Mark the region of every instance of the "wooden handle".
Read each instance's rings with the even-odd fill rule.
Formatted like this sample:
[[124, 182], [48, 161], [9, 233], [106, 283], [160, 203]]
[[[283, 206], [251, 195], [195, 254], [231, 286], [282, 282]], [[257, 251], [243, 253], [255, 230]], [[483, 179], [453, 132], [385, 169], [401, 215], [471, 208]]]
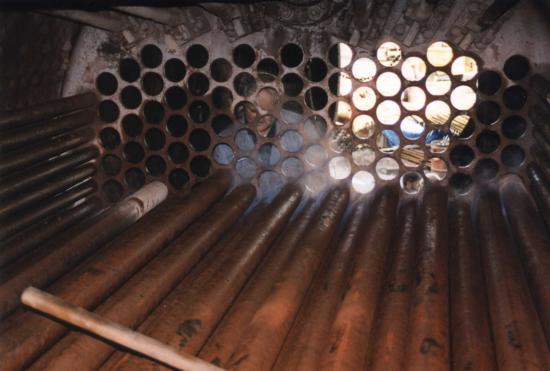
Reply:
[[192, 371], [221, 371], [222, 369], [191, 355], [179, 353], [170, 347], [156, 340], [106, 319], [75, 305], [68, 303], [57, 297], [33, 287], [29, 287], [21, 294], [21, 301], [26, 305], [108, 340], [156, 360], [164, 364], [181, 370]]

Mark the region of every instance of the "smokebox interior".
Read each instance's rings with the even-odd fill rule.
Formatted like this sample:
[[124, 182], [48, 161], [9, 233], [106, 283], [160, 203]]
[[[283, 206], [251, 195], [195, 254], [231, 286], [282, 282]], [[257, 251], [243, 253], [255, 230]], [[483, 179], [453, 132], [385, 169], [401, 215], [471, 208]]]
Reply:
[[550, 370], [550, 6], [547, 1], [520, 0], [306, 0], [254, 2], [81, 0], [65, 1], [6, 0], [0, 16], [0, 370], [162, 370], [455, 370]]

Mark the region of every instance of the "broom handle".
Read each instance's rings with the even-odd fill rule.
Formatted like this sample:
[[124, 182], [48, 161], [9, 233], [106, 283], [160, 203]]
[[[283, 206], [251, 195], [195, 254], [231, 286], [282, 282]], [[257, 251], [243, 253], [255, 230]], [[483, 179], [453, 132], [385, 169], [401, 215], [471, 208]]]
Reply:
[[97, 335], [103, 338], [156, 360], [164, 364], [181, 370], [192, 371], [221, 371], [222, 369], [191, 355], [177, 352], [169, 346], [149, 337], [101, 317], [78, 306], [68, 303], [57, 297], [33, 287], [29, 287], [21, 294], [21, 301], [26, 305], [75, 326]]

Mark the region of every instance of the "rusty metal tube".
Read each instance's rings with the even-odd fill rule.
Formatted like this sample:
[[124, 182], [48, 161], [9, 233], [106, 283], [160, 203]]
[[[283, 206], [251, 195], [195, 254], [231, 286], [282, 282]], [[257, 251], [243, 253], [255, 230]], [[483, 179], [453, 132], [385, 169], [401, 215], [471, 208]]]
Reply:
[[[97, 187], [95, 181], [89, 180], [57, 196], [50, 200], [45, 201], [41, 205], [17, 215], [17, 217], [0, 225], [0, 240], [4, 240], [12, 236], [39, 221], [54, 214], [55, 213], [94, 193]], [[0, 307], [2, 307], [1, 298], [0, 300]], [[0, 314], [1, 319], [4, 314]]]
[[387, 253], [389, 248], [398, 200], [398, 192], [392, 188], [382, 188], [377, 194], [369, 207], [369, 211], [361, 224], [360, 231], [357, 242], [357, 250], [354, 269], [350, 277], [345, 295], [331, 327], [326, 345], [320, 361], [320, 370], [355, 370], [364, 369], [366, 359], [364, 350], [369, 349], [369, 340], [381, 287]]
[[516, 257], [510, 242], [512, 239], [507, 229], [498, 195], [495, 190], [480, 195], [477, 204], [476, 222], [487, 289], [492, 332], [498, 369], [503, 371], [522, 370], [547, 370], [550, 363], [550, 354], [538, 315], [535, 308], [520, 262]]
[[448, 251], [447, 240], [448, 230], [447, 192], [442, 188], [433, 188], [427, 190], [423, 197], [420, 218], [420, 225], [418, 245], [418, 259], [416, 275], [416, 283], [413, 293], [412, 305], [409, 314], [408, 336], [404, 362], [405, 370], [448, 370], [450, 347], [448, 295]]
[[182, 354], [156, 340], [131, 330], [115, 322], [107, 320], [94, 313], [65, 301], [60, 298], [30, 286], [23, 293], [21, 299], [24, 304], [36, 310], [75, 326], [92, 334], [156, 360], [160, 363], [180, 370], [193, 371], [220, 371], [222, 370], [202, 360], [187, 354]]
[[[263, 214], [265, 208], [265, 204], [259, 204], [239, 220], [208, 252], [205, 257], [196, 264], [185, 278], [183, 282], [198, 282], [209, 278], [213, 272], [217, 262], [225, 260], [232, 252], [242, 238], [254, 230], [254, 221]], [[129, 357], [127, 353], [117, 351], [109, 358], [102, 368], [104, 369], [113, 368], [112, 365], [116, 365], [121, 358]], [[142, 329], [147, 322], [141, 325]], [[150, 315], [149, 320], [154, 319]]]
[[403, 201], [400, 205], [397, 220], [397, 229], [392, 240], [392, 250], [389, 260], [389, 269], [387, 279], [382, 292], [380, 300], [379, 318], [373, 330], [373, 339], [372, 348], [368, 352], [367, 369], [373, 371], [402, 370], [404, 354], [406, 348], [408, 317], [408, 312], [412, 296], [417, 247], [417, 236], [418, 222], [417, 218], [418, 204], [416, 199]]
[[10, 197], [8, 201], [0, 205], [0, 220], [6, 220], [6, 217], [33, 205], [37, 205], [40, 201], [57, 194], [93, 176], [96, 167], [92, 164], [85, 164], [85, 165], [67, 172], [53, 179], [40, 184], [36, 187], [30, 190], [25, 191], [17, 196]]
[[32, 106], [7, 112], [0, 113], [0, 132], [11, 130], [18, 129], [28, 124], [47, 119], [66, 113], [86, 108], [97, 104], [97, 97], [93, 92], [89, 92], [49, 101]]
[[64, 173], [73, 168], [97, 157], [99, 153], [97, 147], [92, 146], [80, 149], [55, 159], [28, 169], [13, 175], [0, 179], [0, 200], [3, 200], [9, 196], [16, 194], [32, 186], [42, 182], [56, 175]]
[[42, 140], [79, 128], [85, 125], [93, 123], [97, 114], [95, 109], [87, 109], [51, 119], [46, 122], [22, 128], [12, 132], [7, 133], [0, 137], [0, 153], [5, 153], [33, 143]]
[[[238, 220], [236, 225], [232, 226], [230, 230], [209, 250], [205, 257], [198, 262], [184, 279], [185, 283], [192, 283], [207, 279], [212, 275], [219, 266], [219, 262], [227, 259], [232, 253], [242, 238], [254, 230], [254, 223], [256, 219], [262, 216], [266, 208], [265, 203], [260, 203], [254, 207], [245, 215]], [[148, 320], [151, 320], [153, 317], [149, 315]]]
[[285, 228], [275, 246], [271, 249], [261, 265], [251, 278], [248, 283], [215, 330], [199, 353], [199, 357], [219, 366], [225, 366], [229, 357], [238, 344], [235, 340], [235, 334], [240, 333], [246, 326], [271, 289], [276, 278], [280, 273], [289, 256], [299, 245], [299, 241], [309, 224], [316, 209], [316, 203], [312, 200], [308, 200], [299, 215]]
[[282, 348], [273, 370], [277, 371], [290, 370], [317, 370], [319, 366], [319, 360], [326, 343], [331, 324], [341, 299], [341, 294], [344, 290], [353, 262], [352, 258], [356, 250], [356, 241], [366, 208], [367, 202], [359, 202], [353, 209], [346, 226], [335, 247], [334, 252], [325, 259], [325, 266], [320, 270], [314, 279], [314, 283], [306, 300], [302, 306]]
[[507, 177], [500, 185], [500, 194], [512, 234], [521, 255], [523, 264], [533, 295], [534, 300], [544, 329], [546, 340], [550, 345], [550, 270], [550, 236], [545, 227], [540, 215], [519, 178], [515, 177]]
[[78, 228], [77, 233], [68, 233], [61, 241], [57, 241], [57, 246], [51, 253], [27, 267], [0, 285], [0, 317], [3, 317], [19, 304], [19, 294], [28, 286], [42, 287], [50, 283], [72, 267], [79, 261], [119, 233], [164, 200], [168, 191], [165, 185], [159, 182], [153, 182], [115, 206], [86, 225]]
[[[192, 224], [174, 241], [119, 289], [105, 302], [96, 309], [95, 313], [106, 319], [130, 328], [136, 328], [145, 318], [187, 273], [193, 266], [242, 214], [254, 199], [256, 193], [253, 185], [243, 185], [233, 191], [196, 222]], [[56, 370], [65, 369], [94, 369], [100, 367], [114, 350], [110, 345], [96, 339], [76, 333], [70, 333], [38, 360], [31, 368]], [[52, 292], [52, 294], [64, 296], [64, 291]]]
[[[96, 307], [112, 292], [177, 236], [194, 220], [208, 209], [210, 205], [222, 196], [230, 185], [231, 179], [226, 172], [214, 175], [194, 189], [188, 197], [174, 198], [155, 209], [137, 222], [69, 274], [64, 276], [48, 288], [53, 292], [63, 292], [62, 297], [76, 305], [89, 309]], [[31, 362], [65, 333], [66, 329], [58, 324], [48, 320], [34, 316], [30, 313], [18, 312], [0, 324], [0, 331], [7, 336], [0, 338], [0, 354], [4, 354], [3, 361], [5, 369], [20, 369]], [[37, 276], [44, 281], [48, 278], [34, 268], [38, 265], [33, 265], [21, 275], [16, 276], [13, 280], [5, 282], [0, 288], [2, 296], [8, 297], [21, 286], [33, 286]], [[150, 208], [156, 205], [158, 200], [136, 198], [134, 193], [134, 198], [129, 200], [134, 209]], [[97, 226], [108, 227], [104, 224], [105, 218], [88, 230], [98, 234]], [[59, 250], [55, 250], [39, 263], [51, 260]], [[64, 261], [57, 258], [49, 263], [57, 263], [60, 270], [65, 266], [59, 266]], [[85, 241], [77, 241], [82, 237], [81, 233], [77, 238], [73, 238], [70, 242], [81, 244]], [[151, 192], [151, 188], [142, 188], [138, 193], [142, 191]], [[164, 196], [167, 190], [163, 184]], [[94, 250], [99, 245], [93, 244]], [[42, 269], [46, 269], [43, 265], [39, 264]], [[85, 288], [85, 295], [81, 294]]]
[[275, 282], [270, 293], [252, 317], [239, 340], [239, 344], [229, 358], [227, 368], [231, 370], [267, 370], [271, 369], [282, 346], [288, 332], [311, 283], [312, 279], [328, 249], [348, 203], [349, 195], [347, 188], [339, 186], [329, 192], [326, 196], [303, 237], [299, 248], [291, 255], [280, 276]]
[[[188, 353], [194, 354], [198, 352], [244, 284], [255, 269], [288, 221], [301, 200], [303, 190], [296, 185], [286, 185], [256, 221], [253, 228], [235, 244], [230, 254], [212, 264], [195, 279], [182, 281], [141, 326], [139, 331]], [[156, 365], [150, 361], [125, 354], [108, 365], [107, 369], [146, 370], [156, 369]]]
[[[219, 267], [221, 262], [225, 261], [232, 253], [240, 241], [245, 236], [253, 231], [256, 220], [262, 216], [267, 206], [265, 203], [260, 203], [254, 207], [233, 226], [230, 230], [207, 254], [191, 271], [185, 278], [186, 283], [192, 283], [197, 282], [197, 286], [202, 281], [208, 279]], [[150, 315], [149, 320], [153, 318]]]
[[474, 227], [471, 216], [470, 204], [464, 201], [456, 201], [449, 212], [450, 238], [450, 311], [452, 343], [451, 362], [452, 370], [458, 371], [467, 370], [491, 371], [497, 369], [494, 355], [486, 291], [479, 250], [473, 233]]
[[87, 129], [62, 135], [21, 150], [18, 150], [8, 154], [0, 156], [0, 175], [5, 175], [12, 172], [20, 170], [25, 170], [28, 165], [35, 165], [40, 162], [72, 149], [92, 140], [94, 134], [92, 130]]
[[26, 229], [6, 241], [2, 242], [3, 247], [0, 253], [0, 267], [3, 267], [27, 253], [50, 238], [65, 230], [72, 225], [91, 215], [94, 211], [98, 210], [99, 202], [97, 198], [72, 207], [70, 207], [41, 222]]
[[537, 164], [532, 163], [528, 165], [528, 175], [530, 182], [530, 187], [533, 195], [537, 203], [538, 208], [540, 211], [540, 213], [544, 220], [547, 228], [550, 232], [550, 181], [541, 170]]

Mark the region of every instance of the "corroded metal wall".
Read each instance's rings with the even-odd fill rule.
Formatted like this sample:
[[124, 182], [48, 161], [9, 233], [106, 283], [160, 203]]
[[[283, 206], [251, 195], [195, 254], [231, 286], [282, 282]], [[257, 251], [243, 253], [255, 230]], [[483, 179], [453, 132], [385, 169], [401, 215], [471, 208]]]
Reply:
[[81, 26], [76, 23], [29, 12], [0, 12], [0, 111], [24, 107], [60, 97], [68, 68], [71, 63], [71, 51], [77, 39]]
[[[529, 161], [532, 138], [524, 125], [529, 103], [509, 110], [503, 102], [504, 90], [517, 82], [524, 87], [509, 89], [528, 89], [528, 75], [509, 83], [501, 71], [506, 59], [517, 52], [513, 47], [524, 49], [523, 40], [533, 32], [543, 33], [546, 29], [538, 23], [524, 26], [509, 44], [499, 38], [522, 22], [521, 14], [533, 12], [532, 5], [518, 5], [497, 18], [490, 2], [382, 2], [318, 2], [310, 3], [203, 4], [199, 6], [174, 9], [165, 13], [144, 9], [135, 18], [136, 10], [122, 8], [123, 13], [104, 13], [115, 26], [111, 32], [86, 27], [75, 52], [65, 91], [70, 95], [86, 86], [95, 90], [100, 75], [114, 83], [104, 96], [105, 127], [103, 131], [105, 158], [97, 174], [105, 197], [113, 201], [153, 179], [163, 178], [173, 191], [186, 190], [202, 177], [219, 167], [231, 167], [244, 181], [249, 179], [268, 194], [288, 181], [306, 174], [304, 181], [315, 192], [316, 186], [332, 181], [328, 171], [314, 172], [322, 167], [329, 168], [331, 159], [344, 151], [340, 166], [351, 167], [349, 178], [361, 170], [357, 183], [384, 183], [412, 170], [402, 181], [413, 183], [436, 181], [453, 187], [460, 193], [467, 193], [475, 180], [487, 181], [511, 171], [525, 176], [525, 163]], [[445, 40], [454, 46], [455, 58], [461, 55], [473, 56], [480, 71], [496, 70], [501, 80], [496, 89], [477, 89], [478, 78], [467, 81], [453, 80], [453, 88], [466, 84], [479, 93], [475, 109], [453, 109], [447, 122], [441, 127], [430, 124], [423, 113], [420, 118], [428, 124], [420, 140], [410, 141], [396, 128], [385, 128], [400, 136], [401, 149], [387, 154], [396, 161], [383, 160], [379, 167], [399, 174], [392, 178], [377, 176], [376, 166], [383, 155], [375, 143], [385, 125], [376, 124], [371, 140], [359, 140], [352, 132], [352, 118], [367, 112], [378, 121], [374, 111], [362, 112], [351, 104], [352, 117], [340, 127], [333, 113], [343, 101], [351, 103], [351, 95], [340, 97], [333, 87], [339, 84], [338, 70], [351, 76], [352, 63], [342, 68], [330, 60], [330, 48], [338, 42], [344, 42], [352, 47], [353, 62], [362, 57], [374, 58], [381, 43], [393, 39], [402, 49], [403, 57], [422, 56], [430, 68], [428, 75], [438, 69], [451, 76], [451, 63], [436, 69], [425, 58], [427, 48], [434, 40]], [[122, 78], [121, 59], [134, 59], [138, 75], [129, 79]], [[540, 69], [539, 61], [549, 47], [542, 45], [540, 49], [527, 53], [532, 59], [528, 74]], [[449, 141], [452, 147], [435, 154], [428, 148], [435, 137], [436, 142]], [[374, 86], [380, 73], [402, 70], [399, 61], [393, 68], [381, 65], [369, 86]], [[353, 154], [377, 158], [366, 164], [353, 161]], [[449, 124], [456, 121], [459, 127], [468, 123], [456, 139]], [[392, 99], [397, 99], [412, 82], [402, 78], [401, 87]], [[297, 65], [282, 61], [284, 53], [298, 56]], [[147, 66], [146, 50], [158, 55], [159, 60]], [[180, 71], [180, 76], [169, 78], [167, 68]], [[284, 45], [297, 46], [296, 51], [283, 52]], [[123, 96], [138, 99], [125, 106]], [[502, 135], [501, 122], [512, 129]], [[412, 113], [402, 109], [400, 121]], [[408, 157], [414, 160], [408, 166], [401, 160]], [[332, 142], [344, 149], [331, 151]], [[427, 104], [439, 98], [430, 94]], [[169, 126], [180, 128], [174, 136]], [[417, 81], [425, 91], [425, 79]], [[352, 78], [355, 90], [361, 83]], [[378, 104], [384, 99], [377, 90]], [[512, 158], [503, 166], [502, 157]], [[312, 106], [312, 97], [321, 101]], [[431, 172], [432, 162], [439, 172]], [[451, 90], [443, 98], [450, 100]], [[237, 117], [247, 111], [249, 117]], [[491, 75], [482, 71], [479, 77]], [[191, 116], [199, 114], [198, 122]], [[287, 139], [293, 149], [288, 151]], [[321, 76], [309, 76], [313, 71]]]
[[[550, 130], [550, 83], [547, 78], [550, 26], [529, 1], [319, 1], [206, 4], [179, 8], [116, 7], [96, 11], [40, 9], [41, 14], [4, 14], [2, 61], [14, 75], [3, 73], [1, 92], [8, 97], [2, 104], [26, 108], [0, 114], [0, 217], [4, 218], [0, 231], [0, 341], [0, 369], [163, 369], [162, 365], [66, 327], [21, 307], [19, 295], [32, 284], [114, 321], [231, 370], [514, 370], [547, 370], [550, 366], [549, 352]], [[425, 99], [417, 110], [408, 97], [412, 87]], [[23, 26], [23, 21], [55, 38], [51, 43]], [[407, 67], [414, 58], [427, 68], [412, 75]], [[39, 59], [39, 43], [52, 58]], [[446, 108], [431, 115], [427, 107], [434, 105]], [[76, 43], [72, 41], [80, 25], [85, 23]], [[397, 119], [389, 114], [396, 105], [400, 111]]]

